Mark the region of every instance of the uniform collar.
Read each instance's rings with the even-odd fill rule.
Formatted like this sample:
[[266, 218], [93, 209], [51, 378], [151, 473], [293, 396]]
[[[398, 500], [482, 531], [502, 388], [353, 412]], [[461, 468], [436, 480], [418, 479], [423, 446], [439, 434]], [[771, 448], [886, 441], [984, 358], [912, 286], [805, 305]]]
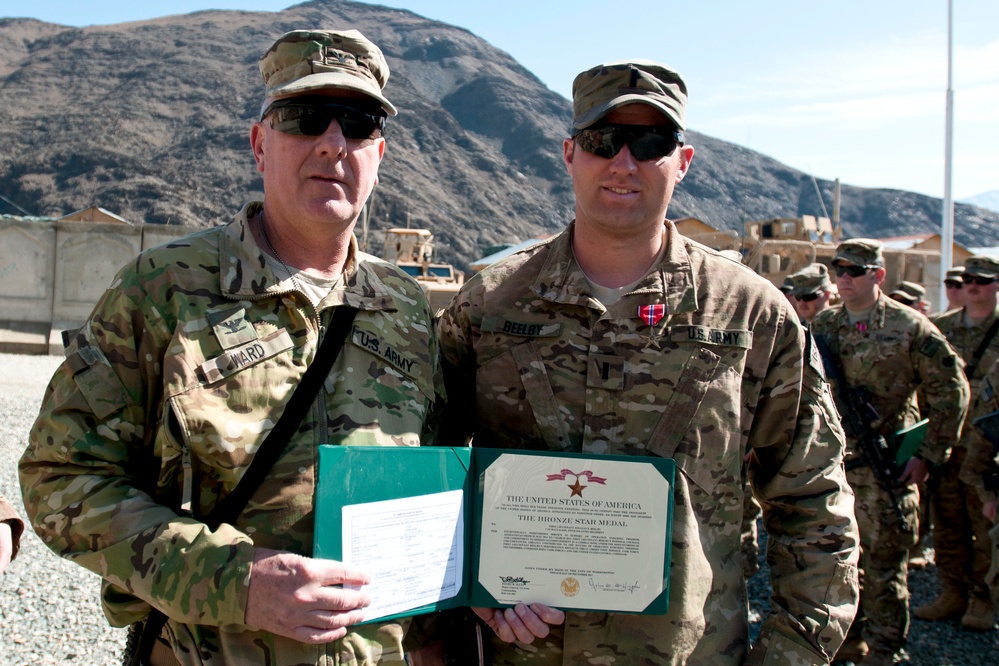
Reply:
[[[234, 299], [246, 298], [254, 299], [288, 292], [287, 283], [281, 285], [279, 277], [271, 269], [261, 249], [257, 244], [251, 231], [249, 221], [261, 212], [264, 202], [253, 201], [246, 204], [235, 216], [224, 232], [220, 246], [219, 266], [222, 293]], [[360, 309], [375, 310], [397, 310], [392, 294], [367, 260], [373, 258], [359, 251], [356, 238], [352, 235], [345, 271], [346, 289], [334, 298], [325, 300], [322, 306], [346, 304]]]
[[[665, 220], [667, 249], [660, 261], [652, 267], [631, 293], [636, 298], [640, 293], [643, 303], [664, 303], [668, 313], [691, 312], [697, 310], [697, 294], [693, 270], [685, 242], [671, 221]], [[547, 258], [532, 286], [532, 291], [543, 298], [554, 302], [594, 308], [598, 307], [597, 302], [592, 296], [586, 277], [575, 260], [572, 250], [572, 236], [576, 225], [573, 221], [564, 231], [545, 243], [550, 246]]]

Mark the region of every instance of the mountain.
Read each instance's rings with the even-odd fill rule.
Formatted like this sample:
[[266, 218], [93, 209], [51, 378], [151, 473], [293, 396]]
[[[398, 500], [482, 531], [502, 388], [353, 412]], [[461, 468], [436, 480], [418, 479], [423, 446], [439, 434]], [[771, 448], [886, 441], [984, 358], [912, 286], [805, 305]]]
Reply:
[[994, 190], [960, 200], [960, 203], [976, 206], [980, 208], [995, 212], [999, 212], [999, 190]]
[[[437, 237], [441, 258], [463, 267], [480, 255], [482, 247], [559, 230], [572, 218], [572, 188], [561, 159], [561, 142], [570, 121], [571, 104], [502, 51], [465, 30], [397, 9], [332, 0], [313, 0], [278, 12], [208, 11], [116, 25], [72, 28], [23, 19], [0, 19], [0, 191], [0, 195], [34, 214], [58, 216], [96, 204], [134, 221], [199, 227], [225, 222], [248, 198], [260, 196], [262, 186], [248, 144], [249, 126], [258, 114], [263, 88], [256, 59], [282, 32], [302, 28], [357, 28], [383, 48], [392, 71], [386, 94], [401, 111], [388, 125], [386, 153], [371, 213], [374, 229], [411, 225], [430, 228]], [[687, 134], [697, 150], [691, 172], [679, 188], [670, 209], [671, 217], [695, 216], [718, 228], [742, 231], [744, 221], [822, 213], [812, 178], [759, 153], [692, 131]], [[910, 192], [842, 187], [842, 220], [846, 236], [894, 236], [933, 232], [939, 228], [941, 201]], [[955, 239], [963, 244], [999, 244], [999, 213], [958, 204]], [[827, 210], [832, 208], [832, 182], [817, 181]], [[17, 212], [0, 200], [0, 214]]]

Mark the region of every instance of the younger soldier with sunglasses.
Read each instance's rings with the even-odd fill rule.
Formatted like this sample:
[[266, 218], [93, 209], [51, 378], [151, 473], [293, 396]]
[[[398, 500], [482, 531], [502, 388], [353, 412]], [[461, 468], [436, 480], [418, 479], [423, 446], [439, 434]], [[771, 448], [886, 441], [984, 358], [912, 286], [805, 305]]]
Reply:
[[[909, 627], [907, 564], [909, 549], [916, 543], [919, 504], [917, 484], [925, 482], [930, 467], [942, 464], [957, 441], [969, 402], [969, 386], [963, 375], [961, 359], [938, 330], [922, 313], [888, 298], [881, 288], [887, 275], [880, 241], [854, 238], [839, 245], [832, 263], [842, 303], [818, 314], [810, 327], [824, 356], [844, 420], [849, 423], [845, 464], [850, 485], [856, 494], [856, 512], [860, 530], [863, 616], [855, 621], [837, 660], [856, 661], [874, 665], [889, 664], [906, 644]], [[931, 420], [917, 453], [896, 471], [887, 472], [888, 465], [894, 467], [895, 452], [889, 449], [894, 433], [917, 422], [921, 415]], [[887, 443], [879, 449], [873, 443]]]
[[[826, 664], [840, 644], [855, 610], [857, 539], [851, 496], [842, 470], [843, 434], [818, 364], [805, 354], [806, 336], [787, 300], [768, 282], [744, 266], [681, 236], [666, 214], [674, 189], [687, 174], [694, 152], [684, 136], [687, 88], [679, 74], [663, 64], [641, 60], [605, 63], [578, 75], [573, 86], [573, 124], [562, 150], [576, 196], [575, 220], [557, 237], [517, 253], [470, 279], [441, 315], [439, 331], [448, 402], [439, 442], [487, 447], [674, 458], [677, 464], [668, 614], [662, 615], [559, 611], [529, 601], [512, 608], [475, 610], [494, 632], [492, 664], [530, 663], [539, 666], [579, 664]], [[745, 580], [740, 560], [746, 469], [770, 539], [774, 608], [750, 653]]]
[[[113, 626], [125, 626], [146, 619], [142, 644], [151, 646], [142, 664], [337, 664], [343, 666], [408, 663], [401, 645], [407, 622], [379, 622], [358, 626], [369, 596], [341, 584], [369, 582], [364, 569], [312, 558], [317, 445], [342, 444], [355, 432], [382, 446], [418, 446], [429, 437], [429, 415], [439, 394], [437, 352], [429, 305], [421, 288], [399, 268], [359, 251], [352, 230], [378, 178], [378, 167], [385, 149], [384, 122], [397, 111], [382, 93], [390, 72], [381, 51], [358, 31], [294, 31], [279, 38], [258, 62], [266, 87], [261, 116], [249, 132], [252, 149], [264, 186], [264, 200], [249, 203], [228, 222], [148, 251], [122, 270], [83, 328], [69, 336], [66, 361], [55, 374], [20, 465], [26, 510], [47, 545], [103, 577], [103, 608]], [[239, 492], [252, 460], [277, 446], [279, 453], [239, 515], [210, 528], [212, 511]], [[321, 358], [336, 360], [302, 396], [303, 376]], [[275, 428], [293, 400], [306, 414], [289, 428]], [[319, 345], [346, 335], [340, 348]], [[289, 433], [278, 442], [268, 436], [276, 431]], [[341, 313], [352, 311], [354, 320], [341, 323]]]
[[[986, 579], [991, 560], [990, 525], [982, 514], [982, 504], [976, 489], [960, 480], [960, 471], [968, 452], [968, 440], [976, 432], [970, 425], [965, 427], [960, 442], [956, 443], [947, 462], [932, 472], [931, 514], [933, 518], [935, 561], [941, 584], [940, 594], [935, 600], [912, 611], [916, 617], [928, 621], [959, 620], [967, 630], [990, 631], [994, 623], [994, 609]], [[962, 275], [964, 307], [937, 316], [934, 322], [965, 362], [965, 372], [974, 396], [978, 395], [981, 378], [999, 359], [999, 261], [987, 256], [974, 256], [966, 260]]]
[[809, 326], [817, 314], [830, 306], [830, 300], [833, 294], [833, 286], [829, 278], [828, 269], [824, 264], [816, 263], [807, 266], [790, 277], [792, 286], [791, 295], [795, 300], [795, 308], [804, 325]]

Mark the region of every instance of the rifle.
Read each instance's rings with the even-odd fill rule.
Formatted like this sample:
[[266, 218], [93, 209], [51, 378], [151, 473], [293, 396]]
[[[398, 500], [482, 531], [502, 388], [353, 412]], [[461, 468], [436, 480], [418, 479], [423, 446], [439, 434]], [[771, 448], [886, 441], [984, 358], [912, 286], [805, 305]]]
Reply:
[[871, 427], [871, 423], [881, 418], [871, 403], [869, 391], [863, 387], [852, 387], [846, 381], [840, 357], [829, 349], [823, 336], [815, 336], [815, 343], [823, 362], [827, 377], [835, 382], [837, 389], [837, 403], [840, 409], [844, 429], [857, 440], [863, 459], [873, 471], [876, 479], [889, 498], [896, 513], [901, 521], [902, 530], [908, 532], [911, 528], [894, 492], [894, 487], [898, 471], [895, 460], [895, 453], [883, 435]]

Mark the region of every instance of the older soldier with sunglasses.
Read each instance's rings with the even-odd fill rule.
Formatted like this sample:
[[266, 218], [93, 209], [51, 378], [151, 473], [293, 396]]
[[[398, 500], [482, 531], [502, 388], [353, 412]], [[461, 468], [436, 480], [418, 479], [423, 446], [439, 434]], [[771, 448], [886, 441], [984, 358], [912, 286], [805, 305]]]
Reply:
[[[974, 435], [974, 427], [965, 428], [960, 442], [955, 445], [948, 461], [932, 472], [932, 491], [930, 502], [934, 528], [935, 561], [941, 584], [940, 594], [932, 602], [914, 609], [914, 616], [927, 621], [959, 620], [964, 628], [974, 631], [989, 631], [994, 626], [994, 609], [986, 579], [991, 559], [988, 523], [982, 514], [982, 503], [975, 488], [960, 479], [960, 470], [967, 456], [969, 439]], [[973, 397], [978, 395], [982, 377], [999, 359], [999, 261], [989, 256], [974, 256], [967, 259], [961, 276], [965, 300], [962, 308], [939, 315], [933, 321], [965, 361], [965, 373], [970, 383]]]
[[[918, 532], [918, 484], [926, 480], [930, 467], [945, 463], [951, 446], [957, 443], [969, 400], [969, 387], [962, 371], [963, 363], [940, 331], [922, 314], [887, 297], [882, 288], [886, 274], [881, 242], [869, 239], [854, 239], [840, 243], [832, 263], [842, 303], [818, 314], [812, 324], [812, 332], [830, 370], [838, 402], [853, 391], [858, 419], [847, 431], [846, 471], [851, 486], [856, 494], [856, 511], [860, 530], [863, 616], [856, 619], [837, 660], [889, 665], [905, 645], [909, 627], [907, 559]], [[882, 436], [891, 448], [896, 432], [918, 422], [921, 415], [929, 418], [929, 426], [914, 456], [882, 480], [874, 469], [887, 467], [868, 456], [877, 455], [895, 462], [896, 452], [860, 446], [861, 436], [869, 443]], [[840, 402], [842, 414], [850, 415], [849, 402]]]
[[[352, 230], [378, 178], [385, 119], [397, 112], [382, 92], [390, 72], [380, 49], [356, 31], [303, 31], [284, 34], [258, 61], [266, 89], [259, 120], [250, 131], [251, 148], [264, 183], [264, 200], [248, 203], [231, 221], [148, 251], [122, 270], [84, 327], [69, 337], [66, 362], [55, 374], [20, 466], [26, 509], [46, 544], [104, 578], [103, 608], [113, 626], [140, 626], [143, 664], [337, 664], [343, 666], [408, 663], [402, 645], [407, 622], [379, 622], [358, 626], [369, 596], [343, 584], [369, 582], [364, 569], [311, 558], [313, 534], [317, 445], [345, 443], [356, 432], [369, 444], [416, 446], [429, 439], [429, 415], [440, 391], [436, 344], [429, 306], [421, 288], [397, 267], [360, 252]], [[279, 452], [239, 515], [210, 528], [212, 511], [241, 493], [249, 465], [266, 450]], [[310, 383], [302, 378], [323, 357], [333, 368]], [[283, 429], [276, 426], [293, 403], [306, 415]], [[345, 336], [340, 348], [319, 345], [324, 340], [336, 341]]]
[[[674, 69], [652, 61], [608, 62], [580, 74], [573, 84], [573, 125], [562, 151], [576, 197], [575, 218], [561, 234], [490, 267], [468, 281], [441, 316], [439, 331], [448, 400], [440, 442], [488, 447], [673, 458], [677, 465], [668, 612], [664, 615], [558, 611], [528, 599], [513, 608], [475, 610], [492, 631], [490, 664], [806, 664], [827, 663], [841, 642], [855, 611], [857, 536], [850, 493], [841, 466], [844, 436], [816, 359], [805, 354], [806, 335], [789, 303], [772, 285], [742, 265], [681, 236], [666, 212], [676, 187], [688, 173], [694, 152], [685, 135], [686, 83]], [[740, 537], [747, 472], [770, 538], [774, 608], [751, 651]]]

